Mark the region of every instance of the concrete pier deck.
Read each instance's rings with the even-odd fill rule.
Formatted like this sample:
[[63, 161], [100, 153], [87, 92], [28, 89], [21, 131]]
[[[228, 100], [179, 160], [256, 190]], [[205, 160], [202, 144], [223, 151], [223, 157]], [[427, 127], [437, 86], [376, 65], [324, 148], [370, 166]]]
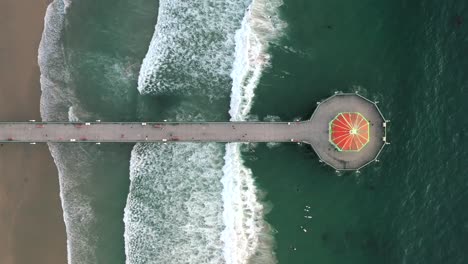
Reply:
[[[319, 103], [310, 120], [312, 125], [311, 131], [315, 131], [310, 143], [321, 160], [338, 170], [355, 170], [363, 167], [371, 162], [376, 161], [381, 151], [386, 143], [386, 121], [378, 108], [376, 103], [369, 100], [364, 97], [357, 94], [341, 94], [339, 93]], [[360, 113], [367, 119], [370, 124], [369, 131], [369, 141], [364, 148], [357, 152], [338, 151], [329, 141], [329, 123], [337, 114], [344, 112], [356, 112]]]
[[[302, 142], [311, 145], [321, 160], [337, 170], [357, 170], [376, 160], [381, 151], [386, 143], [386, 121], [375, 103], [357, 94], [348, 94], [338, 93], [319, 103], [310, 120], [298, 122], [143, 122], [91, 122], [87, 123], [65, 122], [0, 122], [0, 142], [50, 143], [109, 142], [219, 142]], [[343, 151], [336, 148], [330, 141], [330, 129], [329, 124], [339, 113], [356, 112], [364, 116], [369, 123], [369, 142], [360, 151]]]
[[311, 132], [312, 126], [310, 121], [304, 122], [205, 122], [201, 123], [191, 122], [186, 123], [170, 122], [122, 123], [106, 123], [102, 122], [88, 123], [58, 123], [38, 122], [0, 123], [0, 141], [7, 142], [88, 142], [172, 142], [176, 141], [185, 142], [301, 142], [310, 141], [313, 137]]

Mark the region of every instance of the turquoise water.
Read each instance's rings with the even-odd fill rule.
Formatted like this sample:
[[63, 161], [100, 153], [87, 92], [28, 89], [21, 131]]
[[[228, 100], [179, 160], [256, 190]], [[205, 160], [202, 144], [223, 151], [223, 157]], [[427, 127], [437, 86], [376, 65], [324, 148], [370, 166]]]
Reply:
[[462, 1], [359, 1], [296, 1], [284, 0], [283, 4], [259, 1], [239, 1], [193, 3], [178, 1], [73, 1], [66, 10], [62, 1], [56, 0], [49, 10], [40, 55], [43, 94], [41, 110], [45, 120], [250, 120], [309, 118], [315, 107], [315, 103], [337, 91], [356, 91], [379, 102], [382, 112], [391, 122], [388, 133], [391, 144], [383, 152], [379, 162], [358, 173], [337, 173], [320, 163], [310, 147], [290, 144], [242, 146], [217, 144], [142, 145], [50, 145], [60, 173], [61, 196], [67, 230], [69, 263], [429, 263], [465, 263], [468, 232], [466, 162], [468, 158], [467, 143], [468, 80], [464, 71], [468, 68], [467, 4]]
[[[461, 1], [446, 3], [431, 0], [420, 3], [404, 1], [360, 1], [346, 4], [342, 1], [329, 1], [325, 4], [317, 1], [298, 1], [284, 5], [282, 10], [289, 25], [287, 38], [271, 51], [274, 57], [273, 66], [266, 74], [256, 93], [257, 99], [253, 112], [261, 116], [271, 114], [290, 119], [313, 111], [312, 101], [325, 97], [334, 90], [358, 91], [372, 99], [378, 100], [386, 118], [392, 121], [389, 131], [390, 147], [386, 148], [381, 158], [382, 162], [363, 170], [361, 174], [349, 173], [337, 175], [328, 168], [320, 165], [309, 148], [284, 145], [273, 150], [263, 147], [256, 151], [257, 160], [249, 163], [260, 184], [269, 194], [266, 198], [275, 205], [267, 220], [277, 229], [278, 258], [281, 263], [308, 263], [312, 260], [323, 263], [465, 263], [467, 258], [465, 249], [468, 228], [466, 211], [467, 197], [466, 162], [467, 158], [466, 143], [467, 80], [464, 72], [468, 62], [466, 56], [468, 35], [465, 24], [457, 25], [457, 16], [467, 15], [467, 4]], [[310, 206], [311, 219], [304, 218], [306, 206]], [[300, 16], [301, 10], [308, 10], [308, 15]], [[305, 234], [300, 226], [309, 230]]]

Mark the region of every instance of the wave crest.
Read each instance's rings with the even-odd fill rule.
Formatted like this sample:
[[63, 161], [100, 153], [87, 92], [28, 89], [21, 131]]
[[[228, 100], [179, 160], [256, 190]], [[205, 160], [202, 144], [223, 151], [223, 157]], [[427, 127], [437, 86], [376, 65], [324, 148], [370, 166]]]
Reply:
[[[224, 243], [224, 254], [227, 263], [243, 264], [248, 263], [277, 263], [274, 251], [274, 239], [269, 224], [263, 219], [268, 210], [260, 201], [261, 197], [260, 192], [257, 188], [251, 170], [244, 165], [241, 155], [241, 144], [235, 143], [226, 144], [225, 164], [223, 168], [223, 193], [224, 211], [223, 218], [225, 225], [221, 238]], [[230, 111], [231, 121], [243, 121], [247, 119], [253, 103], [254, 91], [261, 77], [263, 70], [270, 65], [270, 57], [267, 51], [270, 42], [279, 36], [285, 25], [279, 18], [277, 11], [282, 2], [274, 1], [254, 0], [245, 13], [241, 28], [235, 33], [236, 46], [234, 66], [231, 75], [232, 81], [231, 104]]]

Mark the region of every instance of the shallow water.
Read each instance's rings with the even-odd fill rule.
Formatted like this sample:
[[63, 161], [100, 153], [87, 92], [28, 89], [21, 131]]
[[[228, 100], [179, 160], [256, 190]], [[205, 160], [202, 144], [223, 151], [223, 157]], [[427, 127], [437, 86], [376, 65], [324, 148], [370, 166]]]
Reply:
[[[39, 52], [39, 62], [41, 70], [41, 115], [44, 120], [137, 120], [137, 104], [145, 105], [138, 100], [136, 87], [139, 65], [145, 54], [157, 13], [147, 8], [156, 9], [157, 5], [152, 1], [139, 1], [139, 6], [125, 1], [77, 1], [67, 7], [61, 0], [56, 0], [49, 7], [46, 17], [46, 25]], [[89, 144], [78, 145], [58, 144], [50, 144], [50, 148], [59, 172], [60, 192], [66, 227], [68, 256], [69, 263], [125, 263], [123, 210], [125, 206], [129, 183], [129, 166], [132, 144], [113, 144], [97, 146]], [[146, 24], [148, 28], [132, 35], [136, 38], [128, 38], [128, 31]]]

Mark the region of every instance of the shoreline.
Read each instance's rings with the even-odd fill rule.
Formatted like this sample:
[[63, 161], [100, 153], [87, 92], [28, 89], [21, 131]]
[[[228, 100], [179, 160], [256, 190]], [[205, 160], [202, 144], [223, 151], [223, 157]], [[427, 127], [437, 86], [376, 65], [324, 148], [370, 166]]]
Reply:
[[[34, 263], [62, 264], [67, 262], [65, 225], [59, 195], [58, 173], [48, 149], [47, 145], [37, 145], [21, 144], [15, 145], [1, 144], [0, 149], [0, 209], [2, 213], [0, 220], [0, 232], [3, 236], [0, 240], [0, 264]], [[0, 121], [25, 121], [31, 119], [41, 120], [39, 109], [41, 93], [39, 79], [40, 74], [37, 59], [38, 48], [43, 29], [45, 12], [50, 0], [26, 1], [4, 0], [0, 3], [0, 32], [5, 40], [0, 43], [0, 89], [2, 93], [0, 100]]]

